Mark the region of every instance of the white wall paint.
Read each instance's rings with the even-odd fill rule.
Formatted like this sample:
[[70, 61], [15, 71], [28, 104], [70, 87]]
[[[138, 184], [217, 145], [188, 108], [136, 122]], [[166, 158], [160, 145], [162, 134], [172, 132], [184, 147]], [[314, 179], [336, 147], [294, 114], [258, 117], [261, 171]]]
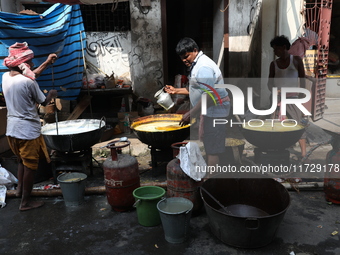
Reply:
[[279, 7], [278, 20], [278, 29], [277, 34], [280, 35], [286, 35], [291, 41], [291, 43], [296, 40], [299, 36], [303, 36], [302, 35], [303, 15], [302, 17], [301, 12], [303, 5], [303, 0], [296, 0], [292, 1], [282, 0], [278, 0]]
[[[249, 77], [258, 77], [260, 72], [260, 68], [261, 42], [259, 33], [263, 33], [259, 24], [260, 20], [262, 0], [238, 0], [229, 2], [229, 77], [240, 77], [244, 78]], [[260, 88], [256, 89], [260, 91]]]
[[252, 0], [246, 0], [242, 1], [230, 1], [229, 4], [229, 52], [248, 52], [251, 41], [251, 38], [247, 32], [247, 28], [250, 22], [250, 12], [252, 4]]
[[258, 21], [262, 4], [262, 0], [246, 0], [242, 1], [231, 1], [229, 5], [229, 29], [230, 33], [229, 44], [229, 50], [233, 52], [248, 52], [250, 48], [255, 27]]

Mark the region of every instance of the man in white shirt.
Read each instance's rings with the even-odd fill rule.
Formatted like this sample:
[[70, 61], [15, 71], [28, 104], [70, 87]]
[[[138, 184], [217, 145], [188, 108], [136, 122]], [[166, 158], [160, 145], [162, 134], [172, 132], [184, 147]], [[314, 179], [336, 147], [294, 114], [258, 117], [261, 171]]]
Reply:
[[180, 123], [182, 125], [190, 123], [190, 118], [194, 116], [200, 116], [201, 110], [201, 100], [203, 93], [207, 92], [214, 97], [214, 101], [209, 95], [207, 98], [208, 100], [207, 115], [199, 117], [201, 122], [199, 132], [204, 144], [205, 151], [207, 156], [207, 164], [210, 166], [216, 166], [219, 162], [219, 155], [225, 152], [226, 129], [226, 125], [214, 124], [214, 120], [220, 118], [224, 119], [229, 115], [230, 107], [228, 92], [222, 88], [215, 88], [215, 84], [224, 84], [222, 74], [219, 68], [214, 61], [204, 54], [199, 48], [196, 42], [192, 39], [187, 37], [180, 40], [176, 47], [176, 52], [180, 57], [183, 63], [190, 69], [189, 84], [189, 88], [175, 88], [172, 86], [167, 85], [165, 89], [169, 94], [184, 94], [189, 95], [190, 101], [192, 106], [190, 111], [184, 114]]
[[41, 125], [39, 116], [37, 110], [37, 104], [47, 105], [51, 100], [57, 96], [57, 90], [50, 90], [47, 96], [44, 95], [35, 79], [50, 64], [54, 62], [57, 57], [57, 54], [50, 54], [45, 62], [41, 64], [38, 68], [32, 71], [33, 65], [32, 60], [34, 56], [33, 51], [29, 49], [27, 43], [16, 43], [9, 47], [9, 56], [4, 59], [4, 65], [9, 68], [9, 72], [5, 73], [2, 78], [2, 84], [3, 92], [8, 112], [7, 117], [7, 126], [6, 133], [11, 149], [18, 159], [18, 180], [17, 195], [22, 197], [19, 210], [24, 211], [42, 206], [44, 202], [31, 200], [31, 192], [33, 187], [35, 174], [38, 167], [39, 157], [44, 155], [49, 163], [50, 160], [44, 140], [41, 134]]

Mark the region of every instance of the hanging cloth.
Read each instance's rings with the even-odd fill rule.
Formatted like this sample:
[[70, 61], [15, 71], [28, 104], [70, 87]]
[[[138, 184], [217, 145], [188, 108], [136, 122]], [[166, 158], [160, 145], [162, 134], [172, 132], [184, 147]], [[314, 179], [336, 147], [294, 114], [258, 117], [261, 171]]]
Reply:
[[299, 56], [302, 58], [303, 58], [307, 49], [309, 49], [310, 45], [310, 40], [305, 37], [300, 37], [296, 40], [295, 40], [288, 51], [288, 53], [294, 56]]

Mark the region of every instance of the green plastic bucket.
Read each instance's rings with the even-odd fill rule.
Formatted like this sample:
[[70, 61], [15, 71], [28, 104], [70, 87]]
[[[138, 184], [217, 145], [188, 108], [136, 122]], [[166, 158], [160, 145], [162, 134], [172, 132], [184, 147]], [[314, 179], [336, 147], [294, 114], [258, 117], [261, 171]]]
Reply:
[[60, 185], [62, 192], [64, 200], [66, 206], [77, 206], [83, 203], [84, 201], [85, 188], [86, 184], [87, 175], [83, 173], [73, 172], [71, 173], [64, 173], [58, 176], [57, 179]]
[[143, 226], [156, 226], [161, 224], [161, 219], [157, 208], [157, 204], [165, 194], [165, 190], [163, 188], [155, 186], [145, 186], [137, 188], [133, 191], [133, 195], [136, 201], [133, 207], [136, 207], [137, 211], [138, 222]]

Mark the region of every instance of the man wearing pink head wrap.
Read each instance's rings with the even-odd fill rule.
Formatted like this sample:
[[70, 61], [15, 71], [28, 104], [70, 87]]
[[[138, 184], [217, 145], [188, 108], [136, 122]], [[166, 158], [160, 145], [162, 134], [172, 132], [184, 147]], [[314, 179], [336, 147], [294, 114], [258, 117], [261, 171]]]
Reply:
[[44, 95], [35, 79], [38, 76], [57, 58], [57, 54], [50, 54], [45, 62], [41, 64], [38, 68], [32, 71], [33, 65], [32, 59], [34, 55], [33, 51], [29, 49], [27, 43], [16, 43], [9, 47], [9, 56], [4, 59], [4, 65], [9, 68], [9, 72], [4, 73], [2, 77], [2, 84], [3, 92], [8, 112], [7, 117], [7, 126], [6, 133], [11, 149], [18, 159], [18, 180], [17, 195], [22, 197], [19, 209], [24, 211], [42, 206], [44, 202], [31, 200], [31, 192], [33, 187], [35, 174], [37, 169], [40, 155], [44, 155], [48, 163], [50, 160], [49, 155], [43, 138], [41, 134], [41, 124], [36, 105], [39, 104], [45, 105], [51, 102], [51, 100], [57, 96], [57, 90], [50, 90], [47, 96]]
[[29, 49], [26, 42], [22, 43], [16, 43], [13, 45], [9, 47], [9, 55], [8, 57], [4, 59], [4, 65], [9, 68], [13, 68], [18, 67], [22, 72], [22, 74], [29, 78], [34, 79], [35, 79], [35, 75], [33, 71], [32, 72], [30, 66], [27, 62], [34, 58], [34, 54], [32, 50]]

